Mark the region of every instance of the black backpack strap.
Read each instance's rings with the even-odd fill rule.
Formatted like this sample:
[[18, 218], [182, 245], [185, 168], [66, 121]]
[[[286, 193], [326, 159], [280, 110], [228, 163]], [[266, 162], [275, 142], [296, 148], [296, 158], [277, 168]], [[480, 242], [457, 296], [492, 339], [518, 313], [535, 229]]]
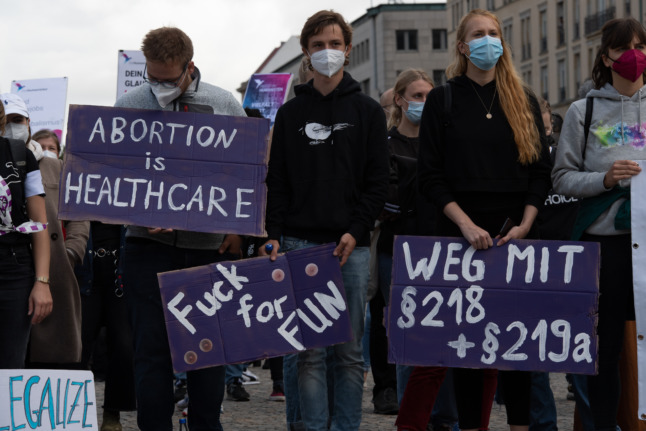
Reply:
[[9, 139], [10, 146], [13, 160], [15, 165], [19, 172], [21, 181], [24, 182], [26, 175], [27, 170], [26, 161], [27, 154], [26, 153], [27, 149], [26, 144], [22, 141], [13, 139]]
[[589, 132], [591, 124], [593, 109], [594, 102], [594, 98], [590, 97], [586, 97], [586, 108], [584, 124], [584, 145], [582, 154], [584, 159], [588, 140]]
[[452, 92], [450, 83], [447, 82], [441, 86], [444, 88], [444, 126], [447, 127], [450, 123], [451, 114], [452, 100]]

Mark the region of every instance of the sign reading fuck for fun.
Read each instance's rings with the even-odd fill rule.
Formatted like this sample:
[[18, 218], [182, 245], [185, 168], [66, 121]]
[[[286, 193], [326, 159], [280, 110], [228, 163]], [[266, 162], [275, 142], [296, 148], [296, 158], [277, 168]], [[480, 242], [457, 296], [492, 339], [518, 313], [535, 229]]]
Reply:
[[177, 372], [225, 364], [251, 361], [349, 341], [352, 334], [338, 257], [333, 257], [334, 243], [281, 254], [273, 263], [266, 257], [220, 263], [158, 274], [173, 365]]
[[196, 231], [263, 235], [266, 200], [265, 180], [267, 167], [269, 120], [262, 119], [193, 113], [71, 105], [69, 113], [68, 140], [59, 196], [59, 218], [66, 220], [97, 220], [114, 224], [126, 224]]
[[500, 247], [494, 246], [486, 250], [474, 250], [464, 238], [398, 236], [395, 240], [390, 304], [387, 324], [389, 337], [389, 360], [398, 364], [547, 371], [595, 374], [597, 367], [597, 344], [596, 329], [598, 306], [600, 252], [598, 243], [525, 240], [514, 240]]

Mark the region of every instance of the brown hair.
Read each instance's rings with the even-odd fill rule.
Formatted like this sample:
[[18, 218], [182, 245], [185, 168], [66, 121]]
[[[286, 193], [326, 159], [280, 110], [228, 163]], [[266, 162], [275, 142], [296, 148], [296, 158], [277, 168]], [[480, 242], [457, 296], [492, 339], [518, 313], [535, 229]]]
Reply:
[[397, 78], [393, 91], [392, 108], [390, 117], [388, 121], [387, 128], [389, 129], [394, 126], [398, 126], [402, 119], [403, 111], [401, 107], [395, 103], [395, 94], [403, 97], [407, 87], [412, 83], [421, 79], [429, 83], [433, 88], [434, 85], [432, 80], [425, 71], [418, 69], [407, 69], [400, 73]]
[[[455, 40], [464, 42], [468, 22], [477, 15], [492, 19], [496, 24], [503, 48], [503, 53], [496, 65], [495, 72], [496, 88], [498, 93], [501, 108], [512, 130], [519, 155], [520, 163], [526, 165], [540, 158], [541, 150], [540, 136], [530, 104], [527, 92], [528, 92], [517, 73], [513, 65], [510, 48], [506, 43], [502, 34], [500, 21], [496, 15], [488, 11], [480, 9], [474, 9], [462, 18], [457, 29], [457, 36]], [[461, 54], [456, 42], [455, 56], [454, 61], [446, 68], [446, 76], [450, 78], [465, 74], [467, 70], [467, 58]]]
[[61, 149], [60, 142], [58, 136], [56, 133], [48, 129], [41, 129], [32, 136], [32, 140], [36, 141], [37, 142], [41, 139], [52, 138], [54, 141], [56, 145], [58, 153], [59, 155]]
[[[345, 45], [347, 46], [351, 44], [352, 40], [352, 28], [345, 20], [342, 15], [332, 10], [321, 10], [308, 18], [301, 31], [300, 40], [301, 47], [306, 51], [308, 50], [308, 43], [310, 38], [315, 35], [318, 35], [325, 27], [337, 24], [341, 29]], [[346, 54], [345, 66], [349, 64], [349, 58]], [[312, 69], [311, 64], [307, 64], [311, 71]]]
[[147, 60], [167, 64], [175, 63], [180, 64], [183, 68], [193, 57], [194, 52], [191, 39], [180, 29], [173, 27], [163, 27], [149, 31], [143, 39], [141, 48]]
[[[623, 47], [629, 45], [633, 40], [636, 35], [642, 43], [646, 44], [646, 32], [643, 27], [638, 21], [631, 17], [619, 18], [608, 21], [602, 28], [601, 45], [597, 53], [592, 71], [592, 78], [596, 89], [599, 89], [607, 83], [612, 84], [612, 75], [611, 68], [606, 66], [603, 62], [603, 56], [607, 57], [610, 49]], [[646, 70], [644, 73], [644, 79], [646, 79]]]

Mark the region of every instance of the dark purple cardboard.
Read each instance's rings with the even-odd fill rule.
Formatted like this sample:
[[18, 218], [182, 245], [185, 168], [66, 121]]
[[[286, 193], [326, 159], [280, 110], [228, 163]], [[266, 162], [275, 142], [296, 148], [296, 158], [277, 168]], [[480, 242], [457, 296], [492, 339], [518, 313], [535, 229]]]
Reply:
[[[595, 374], [597, 365], [597, 345], [596, 328], [598, 307], [599, 245], [595, 243], [527, 240], [514, 240], [503, 246], [473, 252], [466, 240], [458, 238], [398, 236], [395, 240], [390, 305], [388, 312], [389, 360], [398, 364], [480, 368], [490, 368]], [[423, 258], [437, 262], [433, 273], [415, 270]], [[527, 265], [531, 255], [534, 251], [534, 265]], [[457, 311], [460, 297], [462, 302], [461, 313]], [[495, 339], [498, 343], [497, 350], [492, 354]], [[480, 276], [477, 270], [478, 262], [482, 262]], [[454, 250], [449, 257], [449, 247]]]
[[[334, 243], [281, 254], [274, 263], [266, 257], [226, 262], [158, 274], [174, 370], [178, 372], [218, 365], [241, 362], [293, 353], [307, 348], [322, 347], [352, 340], [349, 316], [338, 258], [333, 256]], [[330, 283], [337, 289], [339, 301], [331, 312], [323, 306], [318, 297], [333, 296]], [[331, 324], [318, 333], [305, 323], [302, 315], [320, 329], [321, 321], [308, 305], [309, 302]], [[218, 310], [204, 295], [213, 293], [214, 284], [218, 286], [218, 297], [223, 299]], [[247, 304], [253, 306], [248, 312], [248, 327], [243, 310]], [[192, 308], [184, 315], [180, 314], [188, 306]], [[280, 326], [285, 326], [282, 334], [293, 333], [287, 336], [281, 335]], [[177, 312], [186, 320], [181, 322]]]
[[59, 218], [67, 220], [99, 220], [107, 223], [169, 228], [196, 231], [263, 235], [266, 200], [265, 178], [267, 169], [269, 120], [263, 119], [180, 112], [70, 105], [66, 154], [61, 180], [59, 200]]

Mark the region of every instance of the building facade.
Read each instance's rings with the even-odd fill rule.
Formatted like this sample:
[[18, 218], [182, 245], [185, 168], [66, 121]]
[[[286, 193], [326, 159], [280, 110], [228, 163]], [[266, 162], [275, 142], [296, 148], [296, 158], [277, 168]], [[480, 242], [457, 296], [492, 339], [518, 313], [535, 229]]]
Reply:
[[[353, 46], [350, 56], [350, 64], [345, 68], [361, 85], [364, 92], [377, 100], [384, 91], [393, 86], [399, 73], [408, 68], [417, 68], [425, 70], [438, 86], [446, 81], [444, 70], [448, 64], [446, 4], [430, 3], [415, 4], [399, 3], [397, 4], [384, 4], [368, 9], [365, 14], [351, 22], [353, 30]], [[270, 54], [254, 73], [294, 73], [293, 85], [299, 84], [298, 72], [303, 55], [297, 36], [293, 36]], [[238, 90], [244, 96], [247, 82], [243, 82]]]
[[595, 58], [600, 45], [601, 29], [604, 23], [610, 19], [631, 16], [644, 23], [646, 10], [646, 0], [451, 0], [447, 0], [448, 22], [448, 43], [450, 51], [454, 53], [456, 42], [456, 30], [461, 17], [472, 9], [481, 8], [494, 12], [502, 23], [503, 36], [512, 49], [515, 67], [527, 85], [538, 95], [549, 101], [555, 111], [564, 114], [571, 102], [579, 98], [578, 91], [584, 81], [590, 78]]

